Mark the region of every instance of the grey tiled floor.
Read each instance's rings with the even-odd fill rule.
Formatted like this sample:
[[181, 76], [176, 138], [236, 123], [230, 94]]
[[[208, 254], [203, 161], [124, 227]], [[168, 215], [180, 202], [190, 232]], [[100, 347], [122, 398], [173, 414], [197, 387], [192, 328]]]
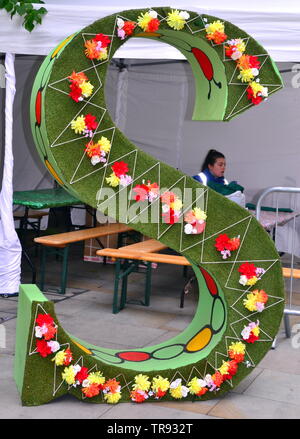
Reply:
[[[270, 350], [261, 362], [240, 385], [224, 396], [209, 401], [185, 402], [160, 402], [137, 405], [133, 403], [124, 403], [113, 406], [98, 404], [86, 404], [68, 395], [49, 404], [37, 407], [22, 407], [18, 393], [13, 380], [13, 367], [17, 302], [17, 298], [5, 299], [0, 298], [0, 321], [6, 332], [6, 348], [0, 348], [0, 419], [8, 418], [13, 419], [69, 419], [187, 419], [286, 418], [300, 418], [300, 350], [292, 347], [291, 339], [286, 339], [283, 326], [279, 331], [276, 349]], [[70, 265], [67, 294], [63, 297], [48, 289], [47, 297], [56, 302], [56, 312], [64, 328], [74, 335], [93, 343], [108, 347], [124, 349], [158, 343], [168, 339], [180, 332], [188, 325], [193, 316], [196, 304], [196, 297], [192, 294], [186, 296], [184, 309], [179, 308], [180, 289], [184, 283], [181, 269], [177, 267], [160, 266], [154, 271], [151, 304], [149, 308], [136, 305], [129, 305], [116, 316], [111, 313], [113, 277], [113, 265], [104, 266], [96, 263], [83, 262], [81, 256], [83, 250], [79, 247], [73, 251]], [[132, 274], [129, 291], [132, 297], [138, 297], [143, 290], [144, 277], [140, 274]], [[53, 260], [49, 266], [47, 282], [54, 287], [58, 285], [59, 273], [59, 262]], [[29, 282], [30, 276], [25, 267], [22, 282]], [[291, 325], [300, 323], [300, 318], [290, 317]]]

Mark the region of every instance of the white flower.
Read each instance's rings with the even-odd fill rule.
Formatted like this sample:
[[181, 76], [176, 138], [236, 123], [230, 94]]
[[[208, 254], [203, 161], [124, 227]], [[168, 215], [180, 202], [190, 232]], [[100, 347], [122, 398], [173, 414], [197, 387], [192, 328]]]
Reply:
[[242, 336], [244, 340], [246, 340], [250, 337], [251, 329], [252, 328], [246, 327], [245, 326], [241, 333]]
[[193, 234], [197, 234], [197, 229], [195, 228], [193, 228], [192, 232]]
[[94, 166], [101, 161], [100, 156], [96, 155], [95, 155], [91, 157], [91, 162], [93, 166]]
[[186, 11], [181, 11], [179, 14], [180, 17], [185, 20], [189, 19], [190, 16], [188, 12]]
[[186, 386], [182, 386], [181, 391], [183, 397], [186, 397], [189, 392], [189, 390]]
[[231, 57], [233, 60], [237, 60], [238, 59], [242, 56], [242, 52], [241, 52], [237, 50], [236, 50], [232, 53]]
[[174, 389], [181, 385], [181, 381], [183, 381], [179, 378], [177, 379], [170, 384], [170, 388]]
[[123, 20], [120, 18], [117, 19], [117, 24], [118, 28], [122, 28], [124, 25], [124, 20]]
[[190, 224], [186, 224], [184, 227], [184, 233], [187, 234], [192, 234], [193, 232], [193, 226]]
[[247, 276], [243, 275], [241, 277], [240, 275], [239, 283], [244, 286], [247, 284], [248, 280]]
[[257, 76], [259, 74], [259, 70], [256, 68], [252, 68], [252, 72], [253, 76]]
[[149, 10], [149, 14], [152, 18], [156, 19], [154, 18], [157, 18], [157, 14], [158, 15], [156, 11], [152, 10]]
[[42, 338], [43, 334], [42, 329], [40, 326], [36, 326], [35, 329], [35, 337], [38, 338]]
[[263, 87], [262, 91], [261, 92], [262, 96], [264, 97], [268, 97], [268, 88], [267, 87]]
[[168, 213], [169, 211], [169, 206], [167, 204], [163, 204], [162, 207], [162, 212], [164, 213]]
[[73, 368], [74, 373], [76, 374], [81, 370], [81, 366], [77, 364], [77, 365], [72, 366]]
[[90, 383], [88, 379], [85, 379], [82, 383], [82, 387], [89, 387]]
[[60, 344], [56, 341], [52, 340], [47, 343], [50, 348], [52, 352], [53, 353], [57, 352], [60, 348]]
[[198, 378], [198, 382], [197, 380], [199, 386], [202, 387], [206, 387], [207, 384], [205, 380], [199, 379]]

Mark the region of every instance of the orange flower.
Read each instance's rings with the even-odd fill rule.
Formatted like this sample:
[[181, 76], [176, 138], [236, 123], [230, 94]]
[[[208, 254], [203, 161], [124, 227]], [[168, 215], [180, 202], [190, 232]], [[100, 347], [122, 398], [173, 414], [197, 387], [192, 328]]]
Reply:
[[103, 386], [103, 387], [105, 390], [109, 390], [111, 393], [115, 393], [119, 391], [119, 388], [120, 382], [116, 381], [116, 379], [115, 378], [107, 381]]
[[44, 335], [45, 340], [51, 340], [54, 336], [56, 334], [57, 330], [52, 324], [47, 324], [46, 327], [47, 327], [47, 331]]
[[202, 387], [196, 395], [199, 396], [201, 396], [205, 394], [208, 390], [208, 388], [206, 387]]
[[233, 251], [237, 250], [239, 248], [240, 244], [240, 238], [236, 237], [233, 238], [229, 240], [230, 246], [230, 250]]
[[212, 40], [215, 44], [220, 44], [224, 42], [227, 38], [227, 35], [225, 33], [217, 31], [213, 32], [215, 33], [208, 33], [206, 36], [206, 37], [208, 40]]
[[98, 143], [94, 144], [93, 141], [90, 141], [87, 145], [86, 143], [85, 153], [86, 153], [88, 157], [92, 157], [96, 155], [100, 156], [101, 152], [100, 151], [100, 145]]
[[83, 388], [82, 387], [82, 391], [85, 395], [85, 396], [90, 398], [96, 396], [100, 393], [99, 385], [94, 383], [92, 384], [90, 384], [90, 386]]
[[246, 70], [252, 68], [250, 62], [250, 57], [251, 56], [243, 54], [238, 60], [237, 63], [239, 69], [242, 70]]
[[72, 74], [72, 75], [69, 76], [68, 79], [73, 82], [79, 85], [80, 84], [83, 82], [88, 80], [87, 76], [82, 72], [76, 73], [74, 70]]
[[240, 363], [244, 361], [244, 354], [238, 354], [233, 351], [229, 350], [231, 351], [228, 351], [229, 356], [231, 359], [236, 361], [236, 363]]
[[218, 370], [216, 373], [211, 376], [213, 377], [211, 377], [214, 382], [214, 384], [218, 387], [220, 387], [223, 382], [223, 376]]
[[255, 294], [256, 294], [256, 300], [257, 302], [266, 303], [268, 301], [268, 297], [267, 293], [263, 290], [256, 290], [252, 292]]
[[98, 51], [97, 50], [97, 42], [93, 40], [89, 40], [85, 42], [85, 46], [86, 48], [85, 53], [86, 57], [90, 59], [94, 59], [98, 57], [99, 55]]

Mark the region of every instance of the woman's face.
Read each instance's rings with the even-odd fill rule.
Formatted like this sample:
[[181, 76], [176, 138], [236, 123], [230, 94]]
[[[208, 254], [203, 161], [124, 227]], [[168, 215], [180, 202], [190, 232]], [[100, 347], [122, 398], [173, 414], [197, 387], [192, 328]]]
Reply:
[[225, 170], [226, 166], [226, 162], [225, 158], [217, 158], [214, 164], [212, 165], [208, 165], [209, 171], [216, 177], [224, 177]]

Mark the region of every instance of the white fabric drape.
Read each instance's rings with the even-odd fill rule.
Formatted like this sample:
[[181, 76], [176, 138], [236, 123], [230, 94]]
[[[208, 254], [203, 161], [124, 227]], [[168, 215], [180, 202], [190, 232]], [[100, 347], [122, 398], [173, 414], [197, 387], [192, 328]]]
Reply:
[[[254, 0], [250, 2], [215, 0], [204, 0], [200, 2], [196, 0], [191, 0], [184, 2], [176, 0], [170, 0], [167, 5], [173, 8], [192, 10], [200, 14], [209, 14], [231, 22], [248, 33], [260, 43], [269, 53], [275, 61], [300, 61], [300, 47], [299, 43], [300, 27], [300, 2], [296, 0], [286, 0], [282, 2], [271, 0]], [[97, 0], [76, 1], [56, 0], [45, 0], [45, 6], [49, 13], [44, 16], [42, 25], [35, 28], [30, 34], [22, 26], [23, 17], [15, 15], [11, 21], [6, 11], [0, 11], [0, 52], [12, 52], [22, 54], [33, 54], [46, 55], [65, 38], [95, 21], [108, 15], [131, 9], [161, 6], [164, 2], [156, 0], [142, 2], [135, 0], [126, 1], [118, 0], [110, 0], [110, 2], [101, 2]], [[183, 55], [170, 46], [161, 47], [159, 43], [152, 40], [142, 39], [132, 39], [120, 48], [118, 58], [145, 58], [182, 59]]]
[[14, 54], [6, 53], [5, 59], [6, 77], [5, 123], [5, 151], [2, 188], [0, 195], [0, 294], [10, 294], [18, 292], [20, 283], [21, 265], [21, 255], [22, 251], [20, 243], [14, 227], [13, 212], [13, 157], [12, 148], [13, 126], [13, 105], [16, 89], [15, 87]]

